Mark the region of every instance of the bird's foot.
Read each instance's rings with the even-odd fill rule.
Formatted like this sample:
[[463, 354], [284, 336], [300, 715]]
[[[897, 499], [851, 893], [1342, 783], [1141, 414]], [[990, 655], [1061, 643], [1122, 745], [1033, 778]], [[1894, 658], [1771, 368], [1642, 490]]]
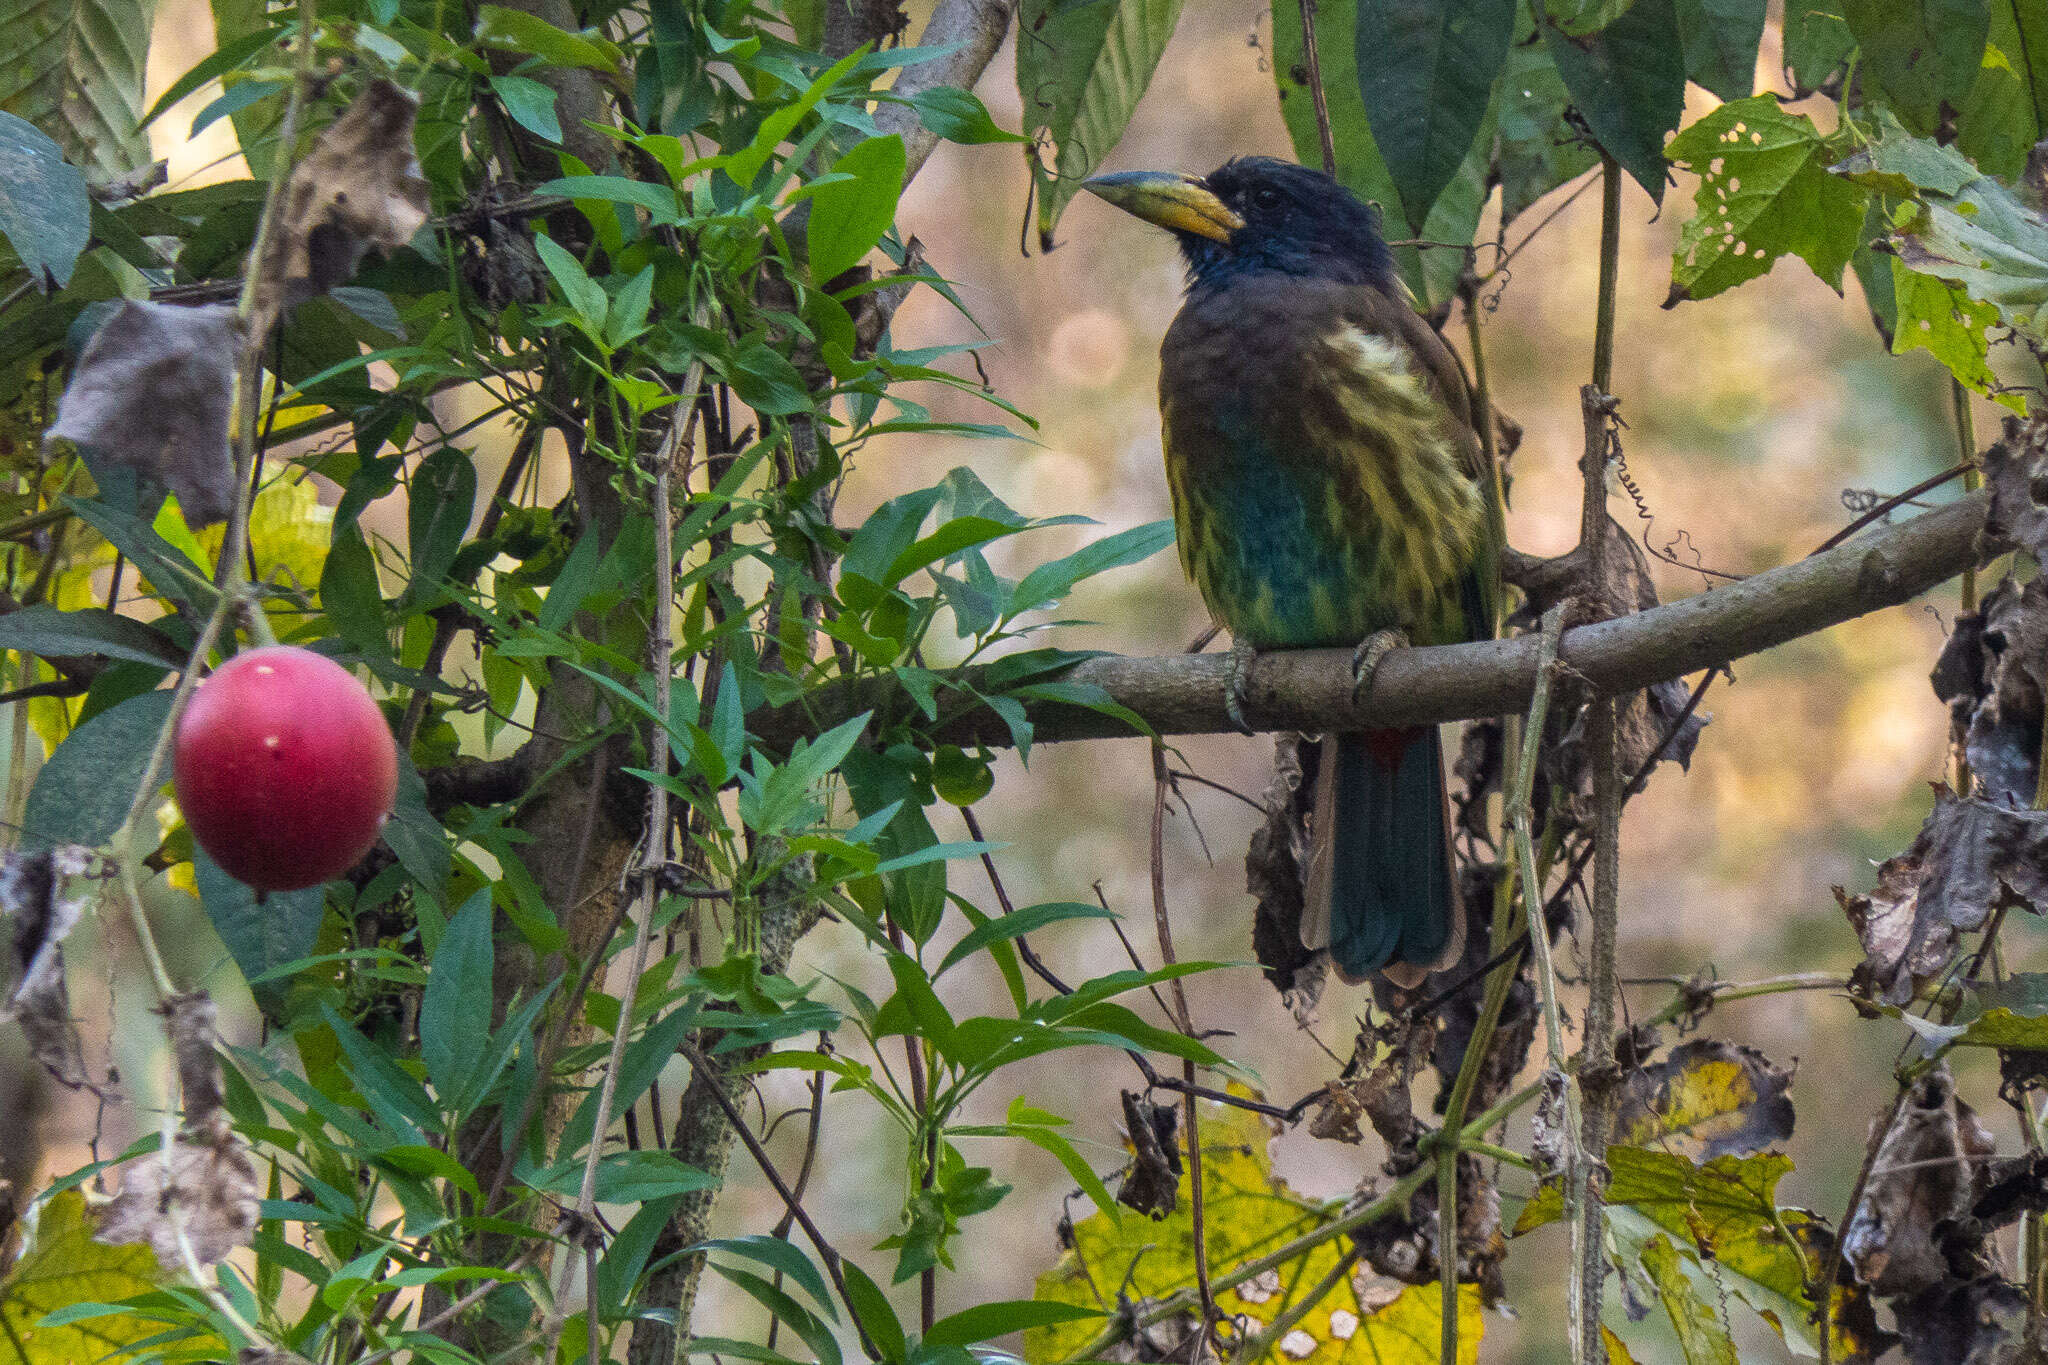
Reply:
[[1249, 644], [1234, 636], [1229, 656], [1229, 668], [1225, 700], [1227, 717], [1236, 729], [1247, 736], [1258, 732], [1246, 721], [1243, 710], [1249, 687], [1252, 667], [1257, 657], [1257, 650]]
[[1354, 651], [1352, 700], [1355, 705], [1368, 690], [1375, 673], [1387, 654], [1395, 649], [1409, 647], [1410, 641], [1403, 631], [1394, 629], [1378, 630], [1366, 638]]

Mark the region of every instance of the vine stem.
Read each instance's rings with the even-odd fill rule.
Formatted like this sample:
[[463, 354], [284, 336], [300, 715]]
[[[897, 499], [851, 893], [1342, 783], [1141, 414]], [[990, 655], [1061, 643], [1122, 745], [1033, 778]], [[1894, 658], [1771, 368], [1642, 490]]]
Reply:
[[[575, 1208], [577, 1235], [583, 1238], [589, 1361], [600, 1360], [600, 1327], [596, 1301], [596, 1250], [595, 1185], [617, 1097], [617, 1080], [629, 1038], [640, 980], [646, 969], [659, 899], [669, 825], [668, 792], [664, 783], [648, 783], [648, 810], [639, 871], [641, 914], [636, 925], [628, 975], [621, 992], [618, 1020], [600, 1089], [599, 1102]], [[653, 709], [662, 718], [669, 716], [673, 649], [673, 568], [671, 477], [679, 453], [693, 436], [694, 422], [676, 419], [670, 423], [655, 464], [652, 499], [654, 515], [654, 624], [647, 650], [654, 683]], [[656, 769], [666, 771], [667, 733], [656, 725], [649, 745], [663, 755]], [[700, 379], [701, 364], [693, 362], [682, 391], [692, 395]], [[564, 1260], [564, 1278], [571, 1262]]]
[[[1445, 1119], [1434, 1149], [1438, 1207], [1438, 1263], [1441, 1300], [1440, 1356], [1444, 1365], [1456, 1365], [1458, 1358], [1459, 1235], [1457, 1166], [1464, 1144], [1462, 1128], [1472, 1092], [1491, 1045], [1506, 998], [1519, 969], [1519, 954], [1509, 954], [1488, 978], [1482, 1004], [1445, 1107]], [[1511, 902], [1503, 895], [1496, 895], [1490, 942], [1501, 943], [1511, 929]]]
[[[1204, 1179], [1197, 1098], [1193, 1092], [1196, 1071], [1192, 1059], [1183, 1059], [1183, 1121], [1189, 1166], [1191, 1231], [1196, 1282], [1204, 1322], [1196, 1340], [1205, 1339], [1218, 1318], [1211, 1282], [1206, 1244]], [[1150, 830], [1150, 871], [1155, 924], [1163, 965], [1170, 967], [1176, 962], [1165, 895], [1164, 822], [1167, 794], [1171, 784], [1163, 745], [1155, 740], [1150, 747], [1156, 787]], [[1192, 1040], [1197, 1037], [1180, 979], [1176, 976], [1170, 983], [1180, 1031]]]
[[181, 674], [170, 707], [123, 822], [112, 837], [129, 919], [161, 1001], [167, 1002], [179, 994], [161, 957], [143, 905], [135, 837], [153, 812], [178, 725], [215, 645], [239, 608], [247, 586], [243, 562], [247, 553], [252, 498], [250, 473], [254, 458], [264, 342], [275, 309], [261, 307], [263, 265], [277, 231], [277, 202], [289, 175], [305, 94], [313, 73], [313, 32], [317, 0], [300, 0], [298, 11], [298, 67], [280, 127], [280, 155], [273, 170], [258, 231], [250, 249], [237, 314], [246, 329], [238, 369], [237, 426], [232, 447], [237, 491], [220, 555], [220, 593]]
[[[1573, 1349], [1579, 1365], [1603, 1365], [1606, 1355], [1600, 1331], [1604, 1278], [1604, 1205], [1601, 1169], [1612, 1112], [1613, 1031], [1619, 987], [1616, 960], [1621, 789], [1617, 767], [1613, 696], [1596, 694], [1587, 704], [1586, 755], [1593, 772], [1595, 816], [1591, 919], [1588, 952], [1590, 981], [1577, 1079], [1582, 1090], [1581, 1159], [1567, 1174], [1567, 1198], [1579, 1208], [1572, 1249], [1576, 1296]], [[1619, 255], [1621, 170], [1615, 159], [1603, 150], [1601, 249], [1592, 381], [1582, 392], [1584, 492], [1580, 549], [1595, 593], [1603, 589], [1607, 556], [1607, 467], [1610, 450], [1611, 390]]]

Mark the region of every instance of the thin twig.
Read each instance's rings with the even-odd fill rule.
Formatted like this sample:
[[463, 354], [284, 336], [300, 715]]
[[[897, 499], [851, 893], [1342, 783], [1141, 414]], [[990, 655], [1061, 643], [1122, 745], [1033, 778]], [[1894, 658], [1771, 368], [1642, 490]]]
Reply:
[[[795, 1193], [780, 1174], [722, 1085], [709, 1083], [705, 1088], [723, 1112], [726, 1119], [816, 1251], [834, 1285], [836, 1293], [855, 1323], [862, 1319], [848, 1295], [840, 1267], [841, 1257], [824, 1237]], [[693, 1043], [686, 1039], [678, 1043], [678, 1050], [694, 1068], [708, 1077], [717, 1075], [713, 1065]]]
[[[1205, 1231], [1205, 1198], [1202, 1148], [1200, 1143], [1198, 1103], [1191, 1089], [1196, 1081], [1193, 1059], [1183, 1059], [1183, 1078], [1191, 1092], [1183, 1093], [1183, 1120], [1189, 1167], [1191, 1228], [1196, 1285], [1203, 1317], [1202, 1331], [1194, 1334], [1196, 1353], [1219, 1319], [1211, 1285]], [[1163, 745], [1154, 740], [1151, 749], [1155, 788], [1150, 834], [1150, 869], [1155, 925], [1164, 967], [1176, 963], [1165, 893], [1164, 822], [1170, 779]], [[1170, 983], [1176, 1007], [1178, 1028], [1190, 1039], [1197, 1038], [1181, 980], [1176, 976]]]
[[1314, 111], [1324, 172], [1334, 179], [1337, 175], [1337, 160], [1331, 119], [1321, 69], [1316, 28], [1317, 0], [1298, 0], [1303, 38], [1303, 51]]

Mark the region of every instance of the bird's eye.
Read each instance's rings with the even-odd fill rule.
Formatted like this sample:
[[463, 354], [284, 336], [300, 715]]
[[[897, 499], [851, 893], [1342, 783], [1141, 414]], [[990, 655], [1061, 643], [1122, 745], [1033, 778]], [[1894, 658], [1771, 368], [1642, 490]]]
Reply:
[[1252, 195], [1252, 201], [1255, 207], [1264, 210], [1270, 210], [1278, 207], [1281, 201], [1281, 193], [1273, 187], [1265, 186], [1255, 190]]

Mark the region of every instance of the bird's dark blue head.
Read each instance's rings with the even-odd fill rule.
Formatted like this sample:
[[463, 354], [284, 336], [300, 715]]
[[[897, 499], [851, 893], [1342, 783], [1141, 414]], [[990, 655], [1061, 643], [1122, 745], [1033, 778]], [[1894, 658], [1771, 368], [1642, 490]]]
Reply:
[[1371, 285], [1392, 292], [1395, 278], [1393, 257], [1380, 231], [1379, 215], [1331, 177], [1304, 166], [1267, 157], [1241, 157], [1200, 178], [1169, 173], [1135, 172], [1101, 177], [1085, 182], [1083, 187], [1114, 204], [1174, 233], [1188, 265], [1191, 291], [1214, 286], [1249, 273], [1272, 272]]

